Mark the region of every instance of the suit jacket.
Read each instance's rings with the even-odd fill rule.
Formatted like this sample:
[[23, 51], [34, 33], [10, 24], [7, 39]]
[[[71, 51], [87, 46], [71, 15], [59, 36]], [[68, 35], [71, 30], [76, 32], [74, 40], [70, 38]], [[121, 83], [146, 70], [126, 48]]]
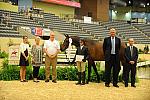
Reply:
[[136, 65], [137, 62], [138, 56], [138, 50], [134, 45], [133, 48], [133, 53], [131, 57], [131, 53], [130, 46], [127, 46], [127, 48], [125, 48], [125, 54], [126, 62], [129, 63], [129, 61], [134, 61]]
[[[88, 48], [84, 46], [83, 46], [81, 50], [81, 47], [79, 47], [81, 46], [77, 47], [76, 55], [84, 55], [83, 63], [84, 61], [85, 63], [87, 58], [88, 60], [87, 56], [88, 58]], [[75, 55], [75, 57], [76, 57], [76, 56]]]
[[[108, 37], [104, 39], [103, 46], [103, 50], [105, 57], [105, 61], [110, 61], [111, 59], [110, 58], [112, 46], [111, 41], [111, 37]], [[115, 37], [115, 53], [118, 60], [119, 62], [119, 53], [121, 46], [121, 40], [117, 37]]]

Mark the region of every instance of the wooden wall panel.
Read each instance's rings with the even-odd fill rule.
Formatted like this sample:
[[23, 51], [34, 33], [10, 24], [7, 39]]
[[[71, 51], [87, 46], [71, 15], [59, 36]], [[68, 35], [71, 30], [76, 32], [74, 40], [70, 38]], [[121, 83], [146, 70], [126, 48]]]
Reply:
[[78, 14], [81, 16], [88, 16], [88, 13], [91, 12], [92, 14], [92, 18], [95, 20], [108, 21], [109, 19], [109, 0], [81, 0], [80, 4], [81, 2], [81, 8], [77, 10], [79, 10]]

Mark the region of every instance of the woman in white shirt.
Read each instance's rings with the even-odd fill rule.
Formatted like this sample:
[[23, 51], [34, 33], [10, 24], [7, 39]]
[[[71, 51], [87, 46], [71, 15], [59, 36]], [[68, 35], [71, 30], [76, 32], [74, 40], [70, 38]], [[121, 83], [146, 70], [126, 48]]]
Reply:
[[23, 43], [20, 44], [20, 51], [21, 53], [19, 67], [20, 65], [20, 81], [23, 82], [27, 82], [26, 78], [25, 80], [26, 72], [26, 66], [29, 66], [28, 58], [29, 56], [29, 50], [28, 37], [27, 36], [23, 36]]

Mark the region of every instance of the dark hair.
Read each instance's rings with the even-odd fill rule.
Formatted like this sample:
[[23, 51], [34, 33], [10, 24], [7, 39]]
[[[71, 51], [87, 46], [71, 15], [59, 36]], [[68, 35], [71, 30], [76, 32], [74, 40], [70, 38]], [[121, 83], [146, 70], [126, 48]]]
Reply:
[[80, 39], [81, 43], [82, 41], [85, 46], [85, 42], [84, 39]]
[[29, 36], [23, 36], [23, 39], [25, 39], [25, 37], [29, 38], [27, 37]]

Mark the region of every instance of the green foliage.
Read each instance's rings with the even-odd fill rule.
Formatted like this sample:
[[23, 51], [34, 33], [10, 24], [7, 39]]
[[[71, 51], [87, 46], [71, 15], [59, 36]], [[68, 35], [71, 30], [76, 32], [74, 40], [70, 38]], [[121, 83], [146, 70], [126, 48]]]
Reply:
[[39, 77], [37, 77], [41, 80], [44, 80], [45, 78], [45, 68], [43, 66], [41, 69], [40, 67], [39, 73]]
[[0, 50], [0, 58], [7, 58], [8, 56], [8, 55], [5, 51], [1, 51], [1, 48]]
[[[105, 81], [104, 76], [104, 70], [99, 69], [101, 68], [100, 63], [96, 63], [97, 69], [98, 72], [100, 77], [100, 81]], [[91, 74], [90, 81], [93, 82], [97, 82], [97, 77], [94, 71], [93, 66], [91, 70]], [[86, 80], [88, 77], [88, 65], [86, 63]]]
[[27, 80], [32, 79], [32, 72], [33, 74], [32, 70], [32, 66], [30, 65], [28, 66], [26, 66], [26, 78]]
[[3, 64], [3, 66], [1, 70], [0, 71], [0, 80], [7, 80], [5, 81], [14, 80], [18, 80], [19, 78], [19, 72], [18, 74], [19, 70], [19, 67], [17, 66], [12, 65], [8, 65], [8, 59], [4, 59]]
[[[19, 76], [20, 71], [20, 67], [12, 65], [8, 65], [8, 59], [5, 59], [3, 62], [3, 67], [4, 68], [0, 69], [0, 80], [4, 80], [8, 81], [13, 80], [19, 80], [20, 78], [20, 74]], [[77, 73], [78, 72], [76, 67], [74, 66], [69, 66], [67, 67], [57, 67], [57, 78], [58, 80], [62, 80], [77, 81], [78, 80]], [[33, 79], [33, 70], [32, 72], [33, 68], [30, 64], [29, 66], [25, 67], [27, 68], [26, 71], [26, 79], [28, 80]], [[100, 64], [96, 64], [98, 72], [100, 76], [100, 79], [101, 81], [105, 81], [104, 76], [104, 70], [101, 70]], [[45, 78], [45, 68], [43, 67], [41, 67], [39, 71], [39, 77], [37, 77], [41, 80], [44, 80]], [[91, 74], [91, 80], [92, 82], [96, 82], [97, 80], [96, 74], [95, 73], [92, 67]], [[86, 64], [86, 79], [88, 75], [88, 68]], [[122, 81], [122, 73], [119, 77], [119, 81]], [[50, 76], [50, 79], [52, 79], [52, 76]], [[138, 81], [138, 77], [136, 80]], [[50, 73], [52, 73], [51, 71]]]
[[2, 63], [3, 63], [2, 66], [3, 64], [3, 68], [8, 67], [8, 58], [5, 58]]
[[58, 67], [57, 70], [57, 76], [58, 80], [69, 80], [73, 81], [77, 80], [77, 68], [73, 67], [75, 66], [71, 66], [69, 67], [63, 67], [65, 68]]

